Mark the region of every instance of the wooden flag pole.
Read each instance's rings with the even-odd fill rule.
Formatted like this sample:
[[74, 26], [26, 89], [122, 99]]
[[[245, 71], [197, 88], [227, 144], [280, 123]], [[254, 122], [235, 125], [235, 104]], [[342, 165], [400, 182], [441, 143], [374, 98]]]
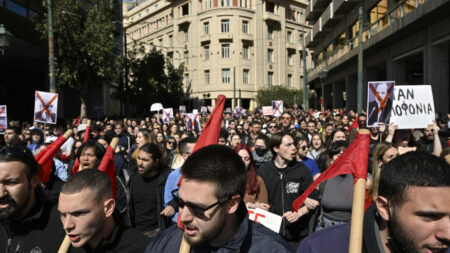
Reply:
[[[67, 253], [71, 245], [71, 243], [69, 237], [66, 235], [58, 251], [58, 253]], [[119, 141], [120, 140], [116, 137], [114, 137], [111, 142], [110, 145], [113, 149], [114, 151], [117, 146]], [[64, 135], [64, 137], [68, 138], [68, 136], [70, 136], [72, 132], [72, 130], [71, 130], [68, 130]], [[67, 133], [69, 135], [66, 136]], [[80, 169], [81, 170], [82, 170], [81, 166]], [[88, 123], [90, 123], [89, 120]], [[70, 131], [70, 135], [69, 133], [69, 131]]]
[[179, 253], [189, 253], [191, 248], [191, 246], [187, 241], [184, 236], [183, 234], [181, 244], [180, 246]]
[[67, 139], [72, 135], [73, 131], [70, 129], [66, 131], [63, 136]]
[[[359, 178], [354, 186], [352, 209], [351, 225], [350, 232], [349, 253], [360, 253], [362, 249], [363, 233], [364, 208], [365, 200], [365, 191], [366, 179], [362, 178]], [[361, 129], [357, 131], [360, 134], [370, 134], [370, 131], [366, 129]]]

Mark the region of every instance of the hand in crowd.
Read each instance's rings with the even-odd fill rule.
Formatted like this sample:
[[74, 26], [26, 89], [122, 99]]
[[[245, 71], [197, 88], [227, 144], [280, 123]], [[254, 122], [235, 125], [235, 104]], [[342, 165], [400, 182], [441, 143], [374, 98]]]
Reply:
[[433, 124], [429, 124], [428, 127], [429, 129], [430, 127], [433, 131], [434, 135], [438, 135], [438, 133], [440, 129], [438, 125], [437, 125], [435, 120], [433, 120]]
[[394, 135], [396, 130], [398, 129], [398, 125], [392, 122], [391, 122], [388, 127], [388, 134], [393, 136]]
[[165, 216], [170, 217], [174, 215], [175, 213], [175, 211], [173, 207], [171, 206], [167, 206], [160, 214]]
[[298, 212], [293, 211], [289, 211], [284, 213], [283, 216], [289, 223], [293, 223], [297, 221], [302, 215], [303, 217], [303, 212], [301, 215], [300, 211], [301, 213], [300, 209]]
[[305, 202], [305, 206], [306, 206], [308, 210], [313, 210], [318, 207], [320, 203], [319, 202], [315, 200], [310, 198], [306, 198]]

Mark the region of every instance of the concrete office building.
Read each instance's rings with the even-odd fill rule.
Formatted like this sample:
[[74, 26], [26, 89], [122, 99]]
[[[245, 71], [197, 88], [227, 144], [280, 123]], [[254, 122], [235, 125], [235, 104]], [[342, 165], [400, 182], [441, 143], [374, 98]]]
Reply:
[[358, 18], [358, 10], [362, 5], [364, 30], [363, 35], [363, 108], [366, 109], [367, 81], [386, 80], [393, 80], [398, 85], [431, 84], [436, 112], [449, 113], [450, 84], [449, 79], [450, 33], [450, 1], [445, 0], [311, 0], [306, 13], [306, 19], [312, 23], [313, 27], [306, 40], [307, 46], [314, 51], [313, 58], [313, 66], [309, 71], [310, 86], [320, 97], [321, 91], [321, 79], [319, 74], [325, 69], [329, 72], [324, 79], [325, 107], [330, 108], [345, 107], [356, 110], [357, 104], [357, 56], [358, 48], [361, 44], [358, 38], [359, 23]]
[[302, 36], [312, 28], [304, 23], [304, 12], [308, 2], [301, 0], [277, 1], [255, 0], [208, 0], [164, 1], [146, 0], [124, 6], [123, 17], [124, 28], [127, 35], [127, 46], [131, 47], [133, 40], [145, 43], [148, 48], [155, 47], [159, 49], [177, 65], [184, 62], [185, 66], [184, 88], [192, 101], [205, 101], [207, 105], [214, 105], [218, 94], [224, 94], [227, 98], [227, 107], [234, 106], [233, 97], [237, 98], [237, 104], [245, 108], [252, 108], [256, 106], [255, 96], [258, 89], [272, 85], [280, 85], [301, 90], [303, 83], [303, 58]]

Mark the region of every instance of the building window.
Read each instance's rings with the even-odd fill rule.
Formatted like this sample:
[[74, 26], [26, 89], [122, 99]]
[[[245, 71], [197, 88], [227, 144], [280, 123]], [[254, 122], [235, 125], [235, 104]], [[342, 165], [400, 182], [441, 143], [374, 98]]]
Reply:
[[292, 75], [290, 74], [289, 73], [287, 83], [288, 87], [291, 87], [292, 83]]
[[249, 32], [249, 28], [248, 30], [249, 26], [249, 22], [247, 21], [243, 21], [242, 24], [242, 33], [244, 34], [248, 34]]
[[289, 43], [290, 43], [294, 42], [292, 40], [292, 33], [293, 32], [289, 31], [287, 33], [287, 39]]
[[268, 49], [268, 62], [273, 62], [273, 50], [272, 49]]
[[229, 68], [226, 68], [222, 69], [222, 83], [230, 83], [230, 70]]
[[222, 58], [230, 58], [230, 44], [222, 44]]
[[209, 22], [204, 22], [203, 25], [204, 31], [204, 35], [208, 35], [209, 33]]
[[293, 53], [292, 53], [288, 51], [287, 54], [288, 52], [288, 65], [293, 65]]
[[243, 48], [243, 54], [242, 52], [243, 59], [249, 59], [249, 52], [248, 54], [249, 47], [248, 45], [244, 45]]
[[268, 85], [272, 86], [273, 84], [273, 72], [268, 72]]
[[273, 38], [273, 28], [270, 26], [268, 26], [268, 39], [272, 40]]
[[221, 31], [222, 33], [226, 33], [230, 32], [230, 31], [229, 27], [230, 29], [229, 19], [223, 19], [225, 20], [221, 20]]
[[182, 15], [180, 16], [185, 16], [189, 15], [189, 4], [184, 4], [186, 5], [181, 6]]
[[204, 49], [205, 60], [209, 60], [210, 59], [210, 55], [209, 46], [205, 46]]
[[265, 2], [266, 6], [266, 12], [276, 13], [275, 12], [275, 3], [268, 1]]
[[169, 44], [172, 48], [173, 44], [173, 36], [171, 35], [169, 35]]
[[243, 8], [248, 8], [248, 0], [240, 0], [240, 7]]
[[249, 82], [249, 69], [244, 69], [243, 72], [243, 82], [244, 84], [248, 84]]
[[210, 84], [210, 70], [206, 70], [204, 71], [205, 77], [205, 84]]
[[229, 6], [230, 6], [230, 1], [232, 0], [221, 0], [221, 5], [222, 7]]

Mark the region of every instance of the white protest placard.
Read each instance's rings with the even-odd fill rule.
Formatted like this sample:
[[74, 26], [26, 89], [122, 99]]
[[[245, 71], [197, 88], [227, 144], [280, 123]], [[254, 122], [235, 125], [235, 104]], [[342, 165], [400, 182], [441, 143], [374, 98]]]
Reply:
[[7, 106], [5, 105], [0, 105], [0, 134], [4, 134], [4, 133], [7, 128]]
[[417, 128], [415, 129], [426, 128], [430, 124], [432, 124], [435, 117], [435, 112], [434, 103], [431, 85], [396, 85], [394, 91], [394, 98], [393, 107], [391, 113], [391, 117], [390, 121], [398, 125], [398, 129], [404, 129]]
[[231, 113], [231, 108], [229, 107], [228, 106], [225, 110], [226, 113]]
[[163, 109], [163, 105], [160, 103], [153, 103], [151, 106], [150, 111], [159, 111]]
[[280, 216], [270, 212], [257, 208], [255, 209], [248, 209], [248, 211], [249, 219], [261, 224], [268, 228], [277, 233], [279, 233], [282, 221], [283, 218]]
[[263, 113], [263, 115], [266, 116], [273, 116], [273, 107], [271, 106], [264, 106], [262, 107]]
[[34, 121], [39, 122], [52, 124], [56, 124], [57, 118], [58, 95], [59, 94], [39, 91], [35, 91], [35, 98], [34, 117]]
[[281, 100], [277, 100], [279, 101], [272, 101], [273, 115], [273, 116], [277, 117], [281, 117], [282, 114], [284, 110], [283, 101]]
[[163, 111], [163, 122], [165, 123], [169, 123], [170, 121], [173, 117], [173, 108], [164, 108]]
[[181, 115], [185, 115], [186, 113], [186, 106], [182, 105], [180, 106], [179, 107], [179, 111]]
[[239, 107], [235, 107], [233, 113], [233, 117], [241, 118], [243, 108]]

